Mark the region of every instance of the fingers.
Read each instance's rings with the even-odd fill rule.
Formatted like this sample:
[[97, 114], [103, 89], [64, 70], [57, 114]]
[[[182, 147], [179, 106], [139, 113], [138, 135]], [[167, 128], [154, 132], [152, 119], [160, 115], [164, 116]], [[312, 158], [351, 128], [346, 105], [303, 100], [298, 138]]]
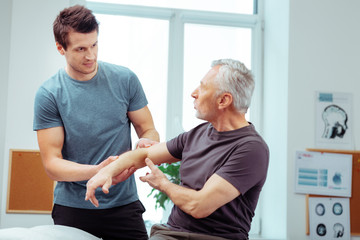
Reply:
[[100, 206], [99, 205], [98, 201], [95, 196], [95, 188], [92, 187], [88, 185], [87, 188], [85, 200], [88, 201], [89, 199], [91, 203], [96, 207]]
[[126, 180], [132, 175], [133, 175], [136, 170], [136, 168], [132, 167], [129, 169], [127, 169], [122, 172], [118, 175], [112, 178], [112, 185], [116, 185], [118, 183]]
[[[89, 201], [88, 200], [96, 207], [99, 207], [99, 203], [95, 195], [95, 190], [96, 188], [91, 187], [93, 186], [87, 186], [86, 196], [85, 197], [85, 201]], [[103, 187], [102, 186], [102, 191], [106, 194], [110, 193], [109, 192], [109, 183], [105, 183]], [[111, 182], [110, 185], [111, 187]]]
[[[146, 158], [145, 161], [146, 165], [150, 168], [151, 172], [152, 173], [155, 169], [155, 172], [157, 168], [152, 161], [148, 158]], [[143, 182], [148, 182], [149, 174], [150, 173], [146, 173], [146, 175], [144, 176], [140, 176], [139, 179]]]
[[87, 190], [86, 192], [85, 199], [86, 201], [90, 200], [91, 203], [96, 207], [100, 206], [99, 205], [99, 203], [95, 196], [95, 192], [98, 187], [102, 187], [102, 191], [106, 194], [110, 193], [109, 192], [109, 189], [112, 183], [112, 179], [110, 178], [109, 178], [105, 181], [103, 185], [99, 183], [99, 182], [98, 178], [93, 178], [89, 180], [86, 186], [87, 186]]
[[112, 178], [108, 178], [102, 187], [102, 191], [106, 194], [110, 193], [109, 192], [109, 188], [111, 187], [112, 183]]
[[[101, 187], [102, 191], [106, 194], [108, 194], [111, 186], [127, 179], [136, 171], [136, 168], [132, 167], [128, 169], [125, 170], [117, 176], [113, 178], [103, 170], [96, 175], [88, 181], [87, 185], [87, 189], [86, 193], [85, 198], [86, 201], [90, 200], [92, 204], [97, 207], [99, 206], [99, 203], [95, 196], [95, 190], [99, 187]], [[111, 159], [109, 156], [108, 160], [110, 161]]]
[[[148, 158], [146, 158], [145, 161], [146, 165], [150, 168], [151, 172], [151, 174], [154, 170], [158, 169], [157, 168], [152, 161]], [[150, 176], [150, 173], [147, 172], [145, 176], [140, 176], [139, 179], [143, 182], [147, 182], [149, 181], [149, 177], [151, 177], [152, 175]]]
[[145, 176], [140, 176], [139, 179], [143, 182], [147, 182], [148, 177], [149, 173], [147, 172]]
[[147, 148], [159, 143], [159, 142], [151, 140], [152, 139], [142, 138], [140, 139], [139, 139], [136, 145], [137, 147], [135, 148]]
[[146, 165], [151, 169], [149, 170], [153, 170], [155, 167], [156, 169], [156, 167], [152, 161], [148, 158], [146, 158], [145, 161]]
[[90, 200], [91, 196], [95, 193], [91, 192], [89, 191], [91, 190], [87, 190], [85, 198], [85, 202], [86, 201]]
[[98, 164], [100, 168], [99, 170], [107, 166], [113, 162], [117, 160], [118, 156], [111, 156], [109, 157], [103, 161], [99, 164]]
[[135, 173], [136, 169], [135, 167], [131, 167], [129, 170], [128, 175], [127, 173], [127, 178], [131, 176], [131, 175]]
[[99, 207], [99, 205], [98, 201], [95, 196], [95, 195], [89, 198], [89, 199], [92, 204], [96, 207]]

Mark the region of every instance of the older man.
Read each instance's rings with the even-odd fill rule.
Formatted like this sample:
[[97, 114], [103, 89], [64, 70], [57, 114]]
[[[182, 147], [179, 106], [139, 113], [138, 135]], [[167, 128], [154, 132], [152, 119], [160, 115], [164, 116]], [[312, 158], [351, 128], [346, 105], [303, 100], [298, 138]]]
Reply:
[[[174, 204], [171, 214], [166, 225], [154, 225], [151, 234], [151, 239], [248, 239], [248, 234], [261, 189], [266, 179], [269, 157], [269, 151], [267, 145], [256, 131], [254, 126], [245, 119], [245, 114], [250, 104], [254, 86], [254, 81], [251, 73], [241, 62], [229, 59], [213, 61], [212, 67], [201, 81], [199, 86], [192, 94], [197, 117], [207, 121], [169, 141], [151, 147], [128, 152], [122, 155], [115, 161], [99, 171], [87, 184], [86, 200], [90, 200], [94, 205], [99, 206], [94, 194], [96, 187], [102, 187], [104, 193], [108, 193], [114, 177], [121, 173], [146, 166], [152, 171], [139, 179], [167, 194]], [[181, 185], [172, 184], [161, 171], [155, 166], [164, 163], [171, 163], [181, 161]]]

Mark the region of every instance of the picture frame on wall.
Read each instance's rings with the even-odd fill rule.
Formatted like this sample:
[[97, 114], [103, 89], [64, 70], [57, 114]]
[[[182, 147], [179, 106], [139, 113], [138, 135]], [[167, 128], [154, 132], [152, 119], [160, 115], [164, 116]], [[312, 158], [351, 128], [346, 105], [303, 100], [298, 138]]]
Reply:
[[325, 149], [333, 149], [354, 150], [353, 133], [352, 97], [352, 93], [341, 93], [321, 92], [316, 92], [315, 105], [315, 118], [316, 122], [315, 139], [315, 147]]

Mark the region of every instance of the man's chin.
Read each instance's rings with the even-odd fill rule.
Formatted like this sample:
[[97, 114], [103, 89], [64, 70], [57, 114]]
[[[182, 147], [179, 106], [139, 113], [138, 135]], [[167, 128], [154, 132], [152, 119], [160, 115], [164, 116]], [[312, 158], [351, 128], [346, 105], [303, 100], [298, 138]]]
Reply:
[[87, 69], [83, 70], [83, 73], [88, 75], [96, 73], [97, 69], [96, 67], [92, 69]]
[[195, 117], [201, 120], [205, 120], [202, 115], [197, 112], [195, 115]]

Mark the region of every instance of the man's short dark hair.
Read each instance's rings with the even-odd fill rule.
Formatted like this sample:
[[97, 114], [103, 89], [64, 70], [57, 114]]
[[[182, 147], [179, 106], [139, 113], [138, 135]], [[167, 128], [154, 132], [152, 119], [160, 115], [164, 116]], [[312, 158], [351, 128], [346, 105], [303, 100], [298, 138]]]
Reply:
[[56, 18], [53, 24], [53, 30], [56, 43], [57, 42], [66, 50], [68, 42], [68, 35], [70, 31], [73, 31], [81, 33], [89, 33], [95, 30], [98, 32], [98, 23], [96, 19], [91, 10], [79, 5], [76, 5], [71, 7], [63, 9]]

